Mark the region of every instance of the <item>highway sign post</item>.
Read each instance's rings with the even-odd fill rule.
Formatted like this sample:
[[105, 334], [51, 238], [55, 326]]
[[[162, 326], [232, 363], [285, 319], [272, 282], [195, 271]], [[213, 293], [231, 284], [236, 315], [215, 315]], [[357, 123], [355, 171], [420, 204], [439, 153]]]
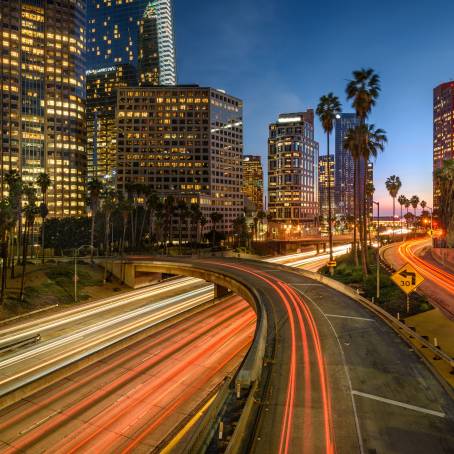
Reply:
[[411, 264], [407, 263], [390, 277], [396, 284], [407, 296], [407, 314], [409, 311], [409, 297], [410, 293], [414, 292], [424, 281], [424, 279]]

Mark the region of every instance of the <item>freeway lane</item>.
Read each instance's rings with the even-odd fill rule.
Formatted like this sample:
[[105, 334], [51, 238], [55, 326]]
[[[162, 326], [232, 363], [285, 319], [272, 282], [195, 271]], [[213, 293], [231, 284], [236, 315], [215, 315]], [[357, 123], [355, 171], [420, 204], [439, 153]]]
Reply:
[[238, 297], [232, 297], [136, 343], [88, 367], [0, 412], [0, 453], [20, 452], [79, 453], [88, 452], [149, 452], [228, 374], [238, 365], [251, 342], [255, 327], [255, 315], [248, 305]]
[[430, 298], [434, 305], [440, 309], [450, 320], [454, 321], [454, 275], [450, 273], [428, 260], [424, 260], [423, 254], [431, 245], [431, 239], [422, 239], [417, 240], [412, 240], [382, 248], [382, 258], [397, 269], [408, 262], [427, 280], [419, 288], [426, 296]]
[[262, 393], [256, 396], [257, 420], [248, 451], [259, 453], [285, 453], [302, 452], [325, 453], [343, 452], [380, 453], [451, 453], [454, 449], [454, 408], [450, 396], [409, 348], [381, 321], [349, 298], [323, 286], [292, 271], [276, 265], [240, 260], [213, 259], [189, 263], [193, 267], [203, 268], [222, 273], [255, 289], [269, 314], [269, 343], [267, 347]]

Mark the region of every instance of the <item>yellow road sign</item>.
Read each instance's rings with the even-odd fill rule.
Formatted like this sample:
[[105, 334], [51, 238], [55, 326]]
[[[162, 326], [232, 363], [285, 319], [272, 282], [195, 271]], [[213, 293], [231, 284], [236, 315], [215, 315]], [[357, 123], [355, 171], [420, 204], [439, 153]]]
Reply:
[[409, 294], [417, 289], [424, 281], [424, 279], [416, 270], [411, 264], [408, 263], [391, 276], [391, 279], [407, 294]]

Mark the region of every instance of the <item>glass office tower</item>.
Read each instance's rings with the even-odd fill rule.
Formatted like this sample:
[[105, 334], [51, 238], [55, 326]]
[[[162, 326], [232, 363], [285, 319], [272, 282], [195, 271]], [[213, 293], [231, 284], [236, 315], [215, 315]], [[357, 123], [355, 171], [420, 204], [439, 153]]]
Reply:
[[2, 134], [0, 154], [0, 171], [1, 197], [6, 195], [5, 173], [16, 169], [20, 171], [25, 182], [33, 182], [40, 172], [47, 172], [53, 182], [46, 197], [50, 216], [58, 217], [80, 215], [85, 211], [85, 170], [86, 166], [85, 149], [85, 41], [86, 7], [85, 0], [60, 0], [56, 2], [37, 0], [0, 0], [1, 14], [0, 31], [2, 35], [2, 57], [0, 61], [2, 80], [0, 95], [0, 127]]

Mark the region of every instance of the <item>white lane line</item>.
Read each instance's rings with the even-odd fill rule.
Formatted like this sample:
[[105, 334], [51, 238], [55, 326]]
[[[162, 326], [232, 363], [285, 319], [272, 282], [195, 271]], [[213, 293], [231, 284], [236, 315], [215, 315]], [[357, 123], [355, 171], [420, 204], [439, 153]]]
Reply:
[[357, 320], [368, 321], [374, 322], [375, 320], [368, 318], [352, 316], [339, 315], [333, 314], [324, 314], [328, 317], [340, 318], [351, 319]]
[[446, 416], [445, 413], [428, 409], [421, 407], [408, 404], [402, 402], [389, 399], [374, 395], [353, 390], [351, 394], [367, 398], [378, 401], [397, 406], [427, 414], [444, 418]]
[[291, 284], [292, 286], [297, 287], [314, 286], [324, 286], [323, 284], [317, 283], [311, 283], [301, 284], [295, 283], [297, 284]]
[[341, 342], [337, 333], [330, 319], [326, 315], [321, 308], [312, 298], [305, 294], [300, 290], [296, 288], [295, 290], [301, 295], [311, 301], [312, 303], [327, 321], [331, 329], [334, 334], [340, 350], [345, 373], [348, 385], [350, 392], [350, 397], [353, 410], [356, 431], [360, 454], [365, 454], [364, 444], [363, 442], [361, 429], [359, 421], [358, 413], [355, 400], [353, 396], [353, 391], [351, 379], [344, 351]]

